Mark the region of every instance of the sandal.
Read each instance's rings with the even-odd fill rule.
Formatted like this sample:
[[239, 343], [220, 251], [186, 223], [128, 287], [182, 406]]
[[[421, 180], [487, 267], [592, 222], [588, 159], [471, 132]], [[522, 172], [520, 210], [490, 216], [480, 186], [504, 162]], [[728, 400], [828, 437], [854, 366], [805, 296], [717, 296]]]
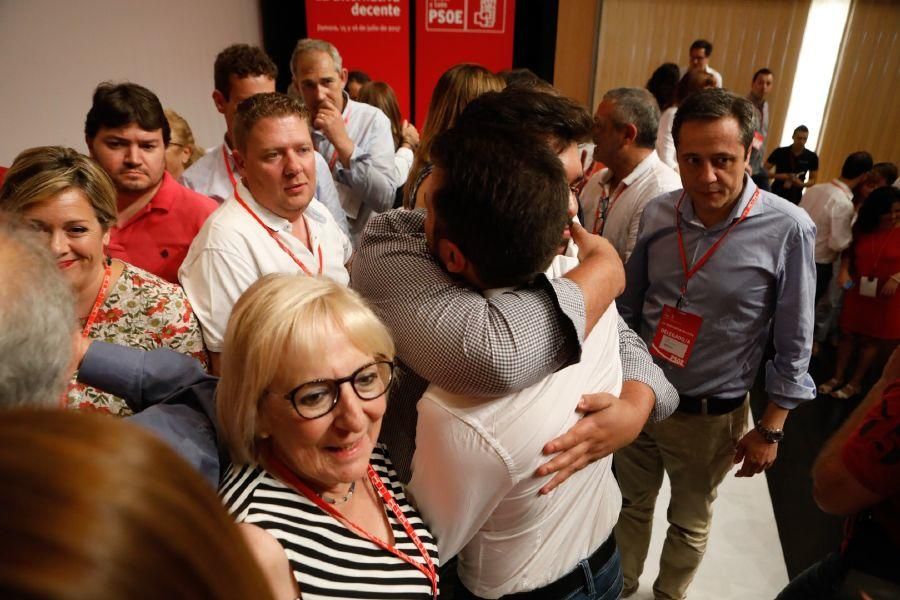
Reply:
[[831, 395], [833, 397], [840, 400], [846, 400], [858, 395], [861, 393], [861, 386], [851, 385], [853, 384], [847, 384], [838, 390], [833, 392]]
[[839, 388], [843, 383], [839, 378], [833, 377], [826, 382], [819, 385], [817, 389], [820, 394], [829, 394], [833, 391]]

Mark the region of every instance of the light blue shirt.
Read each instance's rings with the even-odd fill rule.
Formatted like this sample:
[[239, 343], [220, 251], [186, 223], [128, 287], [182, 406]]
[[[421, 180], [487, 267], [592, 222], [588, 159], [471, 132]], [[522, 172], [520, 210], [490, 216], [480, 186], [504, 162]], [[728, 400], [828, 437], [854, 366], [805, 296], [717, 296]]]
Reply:
[[[814, 260], [815, 226], [805, 211], [770, 193], [763, 191], [744, 221], [734, 228], [712, 257], [689, 281], [682, 309], [704, 319], [687, 365], [683, 369], [657, 357], [653, 357], [680, 394], [698, 397], [736, 398], [746, 393], [753, 383], [771, 328], [774, 328], [775, 358], [766, 364], [766, 387], [770, 400], [787, 409], [816, 397], [815, 385], [807, 371], [812, 346], [816, 270]], [[655, 198], [645, 207], [636, 245], [626, 267], [627, 288], [617, 302], [622, 317], [651, 344], [664, 306], [677, 304], [684, 278], [678, 246], [675, 210], [682, 189]], [[728, 219], [707, 229], [695, 214], [690, 196], [685, 196], [680, 208], [685, 251], [689, 267], [694, 265], [742, 213], [758, 187], [745, 175], [743, 192]]]
[[[223, 147], [225, 147], [225, 155], [236, 178], [239, 177], [231, 152], [222, 144], [209, 151], [182, 174], [181, 181], [188, 188], [214, 199], [221, 204], [233, 195], [233, 188], [223, 156]], [[349, 235], [346, 217], [340, 203], [339, 197], [326, 160], [316, 151], [316, 190], [315, 197], [331, 212], [342, 231]]]
[[346, 217], [352, 242], [355, 246], [362, 231], [373, 213], [378, 213], [390, 210], [393, 206], [397, 187], [403, 183], [395, 181], [395, 151], [389, 119], [382, 111], [372, 106], [350, 100], [345, 92], [343, 114], [347, 134], [355, 145], [347, 169], [337, 158], [335, 148], [322, 132], [313, 129], [312, 135], [317, 149], [328, 161], [326, 166], [331, 165], [331, 170]]

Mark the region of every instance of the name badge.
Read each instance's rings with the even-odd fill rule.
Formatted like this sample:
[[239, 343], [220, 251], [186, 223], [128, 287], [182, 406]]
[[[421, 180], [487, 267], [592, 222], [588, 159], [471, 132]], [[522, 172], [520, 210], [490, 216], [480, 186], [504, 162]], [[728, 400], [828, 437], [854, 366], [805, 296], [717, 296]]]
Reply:
[[753, 149], [758, 151], [763, 147], [764, 138], [759, 131], [754, 131], [753, 139], [751, 145]]
[[687, 364], [702, 323], [702, 318], [697, 315], [683, 311], [670, 305], [665, 305], [650, 348], [651, 353], [679, 367], [683, 367]]
[[877, 292], [878, 278], [874, 277], [861, 277], [859, 290], [861, 296], [869, 297], [873, 298], [877, 297]]

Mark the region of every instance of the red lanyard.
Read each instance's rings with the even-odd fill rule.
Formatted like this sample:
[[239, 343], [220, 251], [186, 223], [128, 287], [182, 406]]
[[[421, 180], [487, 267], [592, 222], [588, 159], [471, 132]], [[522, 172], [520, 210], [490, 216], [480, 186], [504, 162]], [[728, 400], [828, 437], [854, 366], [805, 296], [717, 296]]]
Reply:
[[761, 191], [757, 188], [741, 215], [738, 219], [729, 226], [726, 230], [696, 263], [689, 270], [688, 266], [681, 227], [681, 216], [680, 209], [686, 192], [683, 192], [675, 207], [676, 213], [676, 224], [680, 256], [685, 278], [678, 303], [678, 308], [682, 304], [690, 278], [699, 271], [717, 250], [724, 240], [732, 230], [746, 218], [759, 196]]
[[341, 514], [336, 508], [325, 502], [305, 484], [271, 451], [265, 451], [265, 462], [281, 480], [293, 487], [325, 512], [359, 535], [411, 565], [423, 574], [430, 582], [434, 599], [438, 597], [437, 570], [427, 550], [392, 495], [387, 489], [371, 465], [367, 466], [367, 476], [384, 503], [392, 512], [424, 559], [424, 565], [405, 553], [370, 534]]
[[223, 159], [228, 175], [235, 195], [237, 195], [237, 182], [230, 164], [229, 155], [227, 149], [227, 147], [224, 143], [222, 147]]
[[[328, 163], [330, 172], [333, 172], [334, 167], [338, 159], [338, 153], [335, 147], [333, 153]], [[346, 114], [343, 118], [345, 128], [349, 126], [349, 118], [351, 111], [349, 105], [347, 107]]]
[[101, 307], [105, 300], [111, 277], [111, 267], [108, 262], [105, 266], [103, 280], [91, 310], [82, 330], [82, 337], [88, 337]]
[[[313, 276], [313, 274], [303, 263], [280, 239], [277, 232], [270, 229], [246, 203], [239, 195], [237, 188], [235, 188], [235, 198], [238, 202], [259, 224], [272, 238], [287, 255], [308, 275]], [[317, 244], [318, 264], [318, 273], [315, 274], [320, 276], [323, 272], [323, 257], [321, 244]], [[312, 248], [312, 234], [304, 215], [301, 215], [304, 221], [311, 246]]]
[[[595, 220], [592, 233], [602, 235], [607, 220], [610, 212], [618, 199], [627, 188], [625, 184], [610, 202], [608, 193], [605, 198], [601, 198], [598, 202], [595, 214]], [[608, 204], [603, 210], [601, 215], [601, 208], [604, 200], [607, 200]], [[602, 226], [601, 223], [601, 217], [602, 215]]]

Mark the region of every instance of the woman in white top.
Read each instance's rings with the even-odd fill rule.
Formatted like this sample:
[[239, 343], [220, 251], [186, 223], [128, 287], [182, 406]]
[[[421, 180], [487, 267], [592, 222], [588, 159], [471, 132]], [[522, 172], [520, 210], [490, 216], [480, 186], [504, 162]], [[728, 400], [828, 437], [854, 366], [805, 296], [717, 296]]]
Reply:
[[[414, 154], [419, 144], [419, 134], [416, 128], [406, 120], [401, 118], [401, 113], [396, 96], [391, 86], [384, 82], [376, 81], [365, 83], [359, 90], [357, 100], [380, 109], [388, 118], [391, 124], [391, 130], [395, 148], [395, 161], [394, 178], [398, 185], [398, 197], [402, 199], [402, 186], [406, 181], [413, 163]], [[400, 205], [395, 202], [395, 206]]]
[[676, 88], [675, 104], [662, 111], [660, 116], [656, 147], [657, 154], [663, 162], [677, 171], [679, 170], [674, 142], [672, 134], [672, 128], [678, 104], [690, 95], [702, 89], [715, 86], [715, 79], [710, 73], [700, 70], [693, 70], [687, 72], [681, 79]]

